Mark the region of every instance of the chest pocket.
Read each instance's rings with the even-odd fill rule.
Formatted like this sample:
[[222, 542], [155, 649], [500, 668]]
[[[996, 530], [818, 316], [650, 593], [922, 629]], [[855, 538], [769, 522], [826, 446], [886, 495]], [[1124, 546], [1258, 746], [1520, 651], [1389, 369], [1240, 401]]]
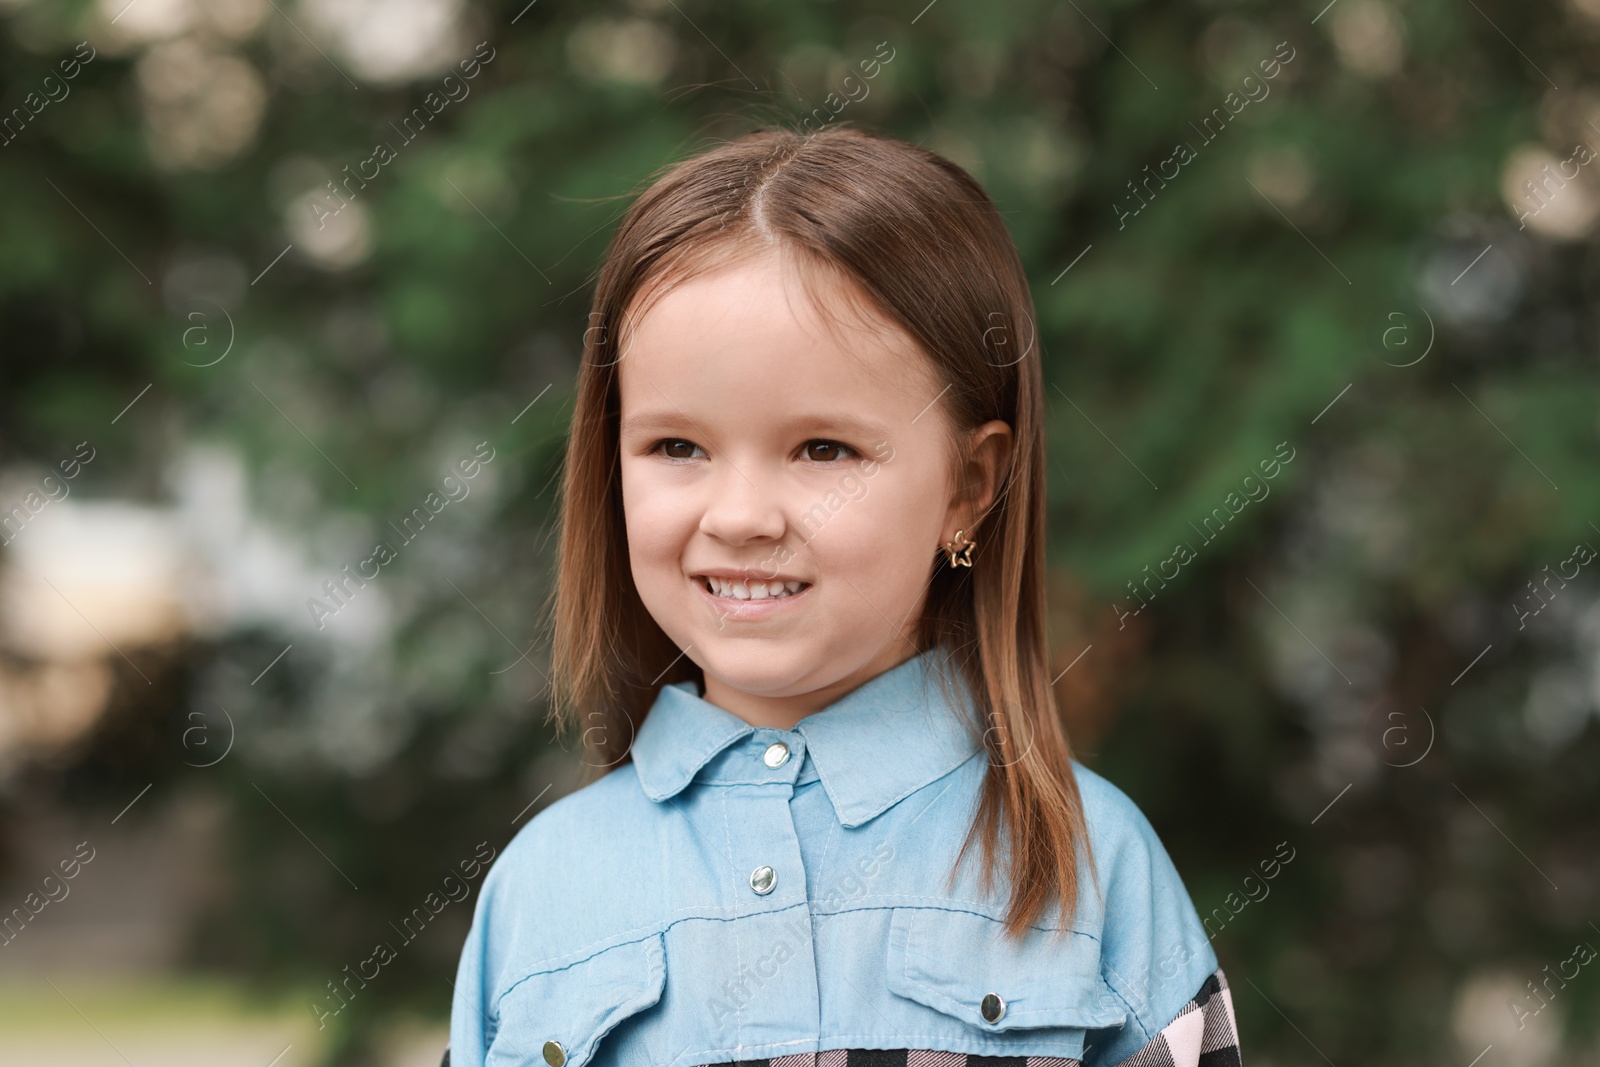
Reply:
[[1030, 930], [1020, 942], [1004, 938], [1004, 923], [980, 914], [935, 908], [897, 908], [890, 923], [886, 983], [891, 992], [986, 1032], [1016, 1031], [1041, 1037], [1045, 1028], [1082, 1030], [1123, 1025], [1127, 1010], [1099, 977], [1099, 941], [1080, 932], [1058, 941], [1051, 931]]
[[498, 1001], [499, 1027], [486, 1055], [486, 1067], [584, 1067], [593, 1059], [602, 1038], [624, 1020], [658, 1003], [665, 984], [665, 958], [663, 936], [657, 933], [642, 940], [612, 947], [570, 966], [531, 974], [507, 990]]

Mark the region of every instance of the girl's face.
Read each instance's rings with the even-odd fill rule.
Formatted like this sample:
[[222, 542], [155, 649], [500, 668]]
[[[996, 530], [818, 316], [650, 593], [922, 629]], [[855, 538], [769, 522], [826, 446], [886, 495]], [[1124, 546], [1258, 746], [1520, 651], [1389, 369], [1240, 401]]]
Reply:
[[[865, 323], [852, 314], [831, 333], [797, 277], [788, 277], [778, 256], [718, 268], [674, 287], [639, 319], [619, 363], [621, 477], [632, 576], [644, 605], [664, 631], [706, 674], [706, 699], [758, 725], [785, 727], [916, 653], [913, 638], [939, 547], [963, 524], [973, 538], [969, 513], [954, 508], [956, 487], [947, 460], [947, 424], [931, 369], [909, 336], [881, 317]], [[988, 438], [983, 454], [1003, 454], [1010, 433], [1003, 422], [992, 422], [973, 439]]]

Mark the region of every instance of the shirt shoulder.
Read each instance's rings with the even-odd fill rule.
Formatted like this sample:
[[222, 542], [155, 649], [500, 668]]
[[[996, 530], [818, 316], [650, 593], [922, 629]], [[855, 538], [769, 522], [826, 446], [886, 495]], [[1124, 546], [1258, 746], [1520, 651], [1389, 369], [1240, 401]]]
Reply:
[[500, 994], [526, 974], [569, 965], [610, 947], [648, 936], [659, 929], [659, 910], [649, 889], [658, 866], [660, 805], [646, 798], [631, 764], [624, 764], [593, 782], [551, 803], [520, 828], [487, 871], [476, 907], [475, 931], [494, 931], [483, 945], [490, 988]]
[[1218, 960], [1184, 883], [1150, 821], [1129, 796], [1103, 776], [1073, 763], [1089, 831], [1097, 897], [1093, 904], [1101, 910], [1101, 977], [1126, 1006], [1130, 1017], [1119, 1031], [1102, 1034], [1094, 1061], [1113, 1064], [1138, 1050], [1182, 1012], [1218, 968]]
[[1072, 765], [1083, 807], [1091, 843], [1098, 861], [1102, 852], [1115, 856], [1126, 853], [1128, 857], [1166, 855], [1159, 837], [1143, 812], [1125, 792], [1105, 777], [1075, 761]]
[[503, 865], [512, 868], [549, 859], [549, 851], [593, 842], [597, 835], [624, 835], [637, 838], [640, 824], [657, 805], [644, 795], [631, 761], [614, 768], [598, 779], [552, 802], [527, 821], [508, 843], [491, 874]]

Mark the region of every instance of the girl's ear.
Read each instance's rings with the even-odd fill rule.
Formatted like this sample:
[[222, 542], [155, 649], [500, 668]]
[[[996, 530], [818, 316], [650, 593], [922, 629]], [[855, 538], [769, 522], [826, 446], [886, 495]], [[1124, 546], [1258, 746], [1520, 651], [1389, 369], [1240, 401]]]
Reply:
[[970, 433], [966, 446], [968, 458], [962, 469], [956, 472], [956, 483], [948, 511], [942, 541], [950, 541], [958, 531], [965, 531], [966, 536], [976, 541], [975, 530], [993, 503], [1008, 473], [1014, 436], [1011, 427], [1005, 421], [996, 419], [983, 424]]

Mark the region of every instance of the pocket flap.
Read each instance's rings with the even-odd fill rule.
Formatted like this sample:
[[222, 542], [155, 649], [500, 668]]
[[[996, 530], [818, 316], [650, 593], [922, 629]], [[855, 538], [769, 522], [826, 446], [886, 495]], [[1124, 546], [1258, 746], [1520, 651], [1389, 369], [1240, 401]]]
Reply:
[[[1059, 940], [1054, 931], [1031, 928], [1019, 943], [1004, 937], [1004, 923], [980, 914], [936, 908], [902, 908], [895, 911], [889, 930], [888, 981], [889, 991], [991, 1032], [1044, 1027], [1096, 1028], [1121, 1025], [1126, 1019], [1126, 1008], [1099, 976], [1100, 943], [1090, 935], [1074, 932]], [[984, 1018], [980, 1007], [988, 994], [996, 994], [1004, 1003], [1003, 1013], [993, 1023]]]
[[623, 1020], [658, 1003], [664, 988], [665, 972], [663, 935], [657, 934], [638, 941], [612, 947], [572, 965], [527, 976], [508, 989], [498, 1000], [499, 1027], [487, 1053], [486, 1067], [547, 1067], [546, 1043], [558, 1043], [560, 1067], [585, 1067], [602, 1038]]

